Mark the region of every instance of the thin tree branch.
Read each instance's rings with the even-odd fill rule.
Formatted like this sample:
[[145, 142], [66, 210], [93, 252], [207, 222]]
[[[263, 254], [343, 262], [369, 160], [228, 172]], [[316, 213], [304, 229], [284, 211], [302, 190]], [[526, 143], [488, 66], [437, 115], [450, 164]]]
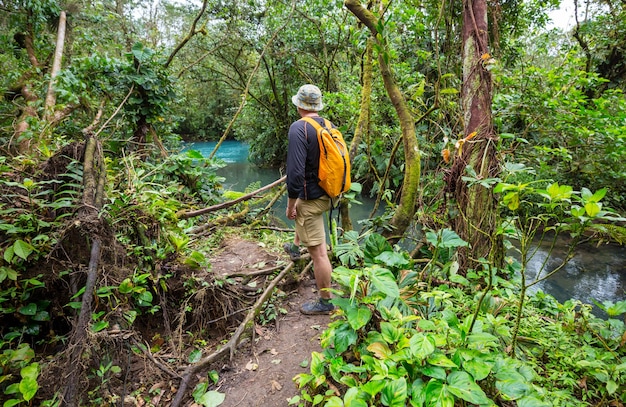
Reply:
[[278, 185], [286, 180], [286, 175], [274, 182], [259, 189], [255, 191], [238, 198], [232, 201], [226, 202], [197, 210], [177, 214], [180, 219], [185, 219], [198, 216], [203, 214], [230, 207], [235, 205], [243, 201], [248, 200], [252, 198], [258, 194], [274, 187], [274, 186]]
[[203, 30], [196, 31], [196, 29], [198, 22], [204, 13], [206, 9], [208, 0], [203, 0], [203, 3], [201, 9], [195, 18], [190, 28], [189, 32], [185, 37], [176, 47], [172, 52], [165, 64], [165, 68], [169, 67], [170, 64], [175, 56], [186, 44], [189, 41], [197, 34]]

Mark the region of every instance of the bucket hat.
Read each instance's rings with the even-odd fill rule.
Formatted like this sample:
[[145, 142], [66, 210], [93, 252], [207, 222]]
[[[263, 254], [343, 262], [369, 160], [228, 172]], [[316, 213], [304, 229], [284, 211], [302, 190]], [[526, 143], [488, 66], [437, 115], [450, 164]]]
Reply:
[[322, 102], [322, 94], [320, 90], [316, 85], [307, 84], [300, 87], [296, 95], [292, 96], [292, 100], [293, 104], [302, 109], [309, 111], [318, 111], [322, 110], [324, 106]]

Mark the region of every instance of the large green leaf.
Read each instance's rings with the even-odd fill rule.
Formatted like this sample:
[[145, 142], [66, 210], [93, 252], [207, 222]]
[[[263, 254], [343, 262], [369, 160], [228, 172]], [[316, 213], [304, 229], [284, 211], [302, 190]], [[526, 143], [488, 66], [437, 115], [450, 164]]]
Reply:
[[608, 191], [607, 188], [602, 188], [594, 193], [592, 194], [590, 190], [587, 188], [582, 187], [581, 191], [581, 195], [584, 201], [587, 202], [596, 202], [596, 203], [602, 200]]
[[558, 183], [554, 183], [549, 185], [546, 191], [550, 200], [569, 200], [572, 194], [573, 190], [572, 186], [564, 185], [559, 185]]
[[438, 352], [430, 355], [427, 357], [427, 361], [430, 365], [442, 367], [446, 368], [454, 368], [458, 367], [453, 361], [448, 358], [443, 354]]
[[499, 342], [498, 338], [491, 334], [484, 332], [475, 332], [470, 335], [467, 338], [468, 345], [471, 345], [470, 348], [475, 349], [481, 349], [497, 347]]
[[407, 397], [407, 386], [406, 379], [402, 377], [386, 384], [381, 393], [381, 401], [383, 405], [393, 407], [404, 407]]
[[37, 312], [37, 305], [34, 303], [30, 303], [26, 305], [19, 308], [18, 311], [20, 314], [28, 316], [34, 316]]
[[350, 346], [356, 343], [358, 336], [355, 330], [351, 328], [348, 324], [342, 324], [334, 330], [333, 340], [336, 353], [342, 353], [346, 351]]
[[188, 363], [197, 363], [202, 357], [202, 350], [198, 349], [195, 349], [191, 351], [188, 357]]
[[373, 260], [380, 254], [386, 251], [393, 251], [392, 247], [386, 239], [382, 235], [378, 234], [371, 234], [366, 237], [364, 242], [365, 246], [364, 250], [364, 254], [367, 260], [371, 263], [373, 263]]
[[346, 309], [346, 315], [348, 322], [352, 328], [352, 329], [357, 330], [361, 328], [367, 324], [370, 320], [372, 316], [372, 313], [368, 307], [364, 306], [348, 306]]
[[[363, 394], [357, 388], [353, 387], [347, 390], [344, 396], [343, 406], [348, 407], [368, 407], [367, 402], [361, 398], [362, 394], [365, 398], [367, 396]], [[324, 405], [327, 406], [328, 404]]]
[[324, 365], [324, 361], [325, 359], [323, 354], [319, 352], [312, 352], [311, 357], [311, 366], [310, 370], [313, 375], [317, 377], [322, 376], [324, 375], [325, 371]]
[[379, 393], [380, 393], [385, 386], [387, 381], [383, 380], [371, 380], [361, 386], [361, 389], [372, 397], [374, 397]]
[[432, 379], [427, 385], [424, 391], [425, 395], [426, 405], [430, 407], [453, 407], [455, 400], [453, 395], [448, 391], [447, 386], [438, 380]]
[[429, 334], [418, 333], [410, 338], [410, 347], [411, 351], [415, 357], [419, 360], [423, 360], [429, 355], [433, 353], [435, 349], [435, 341], [433, 337]]
[[[340, 398], [336, 396], [332, 396], [324, 405], [324, 407], [345, 407], [344, 403]], [[289, 405], [293, 404], [297, 404], [295, 403], [291, 403], [290, 401]]]
[[474, 404], [488, 404], [491, 402], [484, 392], [480, 387], [471, 377], [468, 373], [461, 371], [454, 371], [448, 375], [447, 382], [448, 380], [448, 390], [457, 397]]
[[516, 401], [517, 405], [517, 407], [551, 407], [554, 405], [551, 403], [549, 403], [541, 400], [533, 396], [526, 396]]
[[471, 374], [474, 380], [478, 381], [482, 380], [488, 376], [491, 371], [491, 366], [483, 361], [476, 359], [471, 359], [461, 363], [464, 370]]
[[445, 229], [435, 232], [427, 232], [426, 235], [427, 241], [436, 247], [445, 248], [452, 248], [468, 246], [468, 243], [461, 239], [456, 232], [449, 229]]
[[584, 204], [585, 211], [589, 217], [593, 218], [594, 217], [600, 213], [602, 207], [601, 203], [592, 202], [588, 202]]
[[375, 267], [369, 270], [369, 277], [372, 284], [377, 290], [383, 293], [388, 297], [393, 298], [399, 298], [399, 288], [396, 282], [394, 275], [388, 270], [383, 268]]
[[390, 322], [384, 321], [380, 323], [380, 332], [384, 340], [389, 344], [393, 344], [399, 341], [402, 336], [403, 338], [403, 333], [402, 329], [396, 327]]
[[26, 260], [30, 254], [34, 251], [34, 247], [28, 243], [22, 240], [17, 239], [14, 243], [13, 246], [14, 254], [21, 258], [21, 259]]
[[31, 400], [35, 395], [39, 387], [38, 383], [36, 378], [30, 377], [26, 377], [21, 380], [19, 385], [19, 389], [25, 401]]
[[200, 398], [195, 401], [205, 407], [216, 407], [222, 404], [225, 399], [225, 394], [213, 390], [205, 393]]
[[396, 270], [400, 269], [404, 269], [409, 266], [410, 262], [403, 254], [397, 252], [391, 251], [386, 251], [375, 257], [374, 261], [375, 260], [379, 263]]
[[530, 385], [527, 383], [526, 378], [516, 371], [512, 369], [504, 369], [496, 374], [496, 386], [508, 400], [516, 400], [528, 394], [530, 390]]

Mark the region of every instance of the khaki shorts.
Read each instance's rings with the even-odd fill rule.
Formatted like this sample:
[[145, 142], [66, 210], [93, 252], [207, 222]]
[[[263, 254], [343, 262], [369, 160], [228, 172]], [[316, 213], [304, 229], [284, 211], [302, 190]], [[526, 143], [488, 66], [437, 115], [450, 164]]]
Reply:
[[299, 238], [302, 245], [308, 247], [316, 246], [326, 242], [324, 223], [324, 218], [323, 214], [330, 209], [331, 200], [328, 196], [324, 196], [317, 199], [311, 200], [306, 200], [298, 199], [296, 205], [297, 212], [295, 222], [295, 230]]

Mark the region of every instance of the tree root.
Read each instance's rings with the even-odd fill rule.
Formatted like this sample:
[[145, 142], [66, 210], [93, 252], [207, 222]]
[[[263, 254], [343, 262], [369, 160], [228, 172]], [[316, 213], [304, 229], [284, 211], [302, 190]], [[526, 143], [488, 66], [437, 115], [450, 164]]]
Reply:
[[84, 377], [84, 367], [80, 362], [85, 351], [88, 347], [87, 333], [91, 316], [93, 295], [98, 275], [99, 264], [102, 251], [103, 236], [99, 235], [103, 222], [98, 215], [104, 199], [104, 185], [106, 181], [106, 171], [100, 143], [95, 137], [87, 137], [85, 145], [83, 179], [84, 189], [82, 206], [79, 211], [79, 215], [83, 220], [80, 227], [92, 238], [92, 244], [84, 292], [82, 298], [81, 310], [77, 322], [72, 331], [67, 361], [69, 374], [63, 398], [67, 406], [77, 406], [79, 388], [81, 384], [80, 378]]
[[205, 368], [212, 363], [229, 354], [231, 361], [240, 342], [241, 334], [248, 328], [260, 311], [263, 305], [269, 298], [278, 284], [288, 273], [293, 268], [294, 264], [290, 262], [272, 281], [257, 300], [231, 338], [224, 346], [201, 360], [195, 364], [188, 366], [183, 373], [181, 382], [175, 397], [170, 407], [177, 407], [181, 404], [191, 380], [197, 372]]
[[134, 338], [132, 338], [133, 342], [137, 348], [141, 350], [151, 361], [154, 365], [169, 375], [173, 378], [181, 378], [181, 376], [167, 367], [167, 366], [156, 360], [152, 353], [148, 344], [142, 344]]

